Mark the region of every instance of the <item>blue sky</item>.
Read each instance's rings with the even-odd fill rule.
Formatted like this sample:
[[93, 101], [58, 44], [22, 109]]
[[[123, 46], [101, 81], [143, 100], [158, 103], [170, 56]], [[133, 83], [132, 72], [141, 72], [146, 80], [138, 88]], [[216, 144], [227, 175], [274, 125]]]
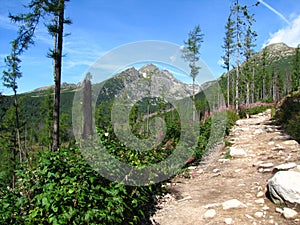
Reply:
[[[224, 71], [220, 65], [220, 60], [223, 53], [222, 47], [224, 34], [224, 26], [229, 13], [230, 0], [139, 0], [91, 0], [79, 1], [72, 0], [67, 4], [66, 15], [72, 19], [73, 24], [66, 27], [66, 32], [72, 34], [65, 38], [64, 47], [63, 71], [62, 82], [78, 83], [92, 64], [107, 52], [121, 45], [138, 41], [151, 40], [166, 41], [181, 45], [186, 38], [188, 33], [196, 25], [200, 25], [205, 36], [201, 50], [201, 58], [211, 70], [215, 78], [219, 77]], [[300, 0], [260, 0], [261, 4], [257, 7], [250, 8], [255, 15], [257, 21], [254, 25], [254, 29], [258, 34], [256, 51], [269, 43], [284, 42], [294, 47], [300, 42]], [[42, 86], [52, 85], [53, 81], [52, 60], [46, 57], [48, 49], [52, 47], [53, 41], [41, 23], [36, 34], [36, 44], [27, 51], [22, 57], [22, 68], [23, 76], [18, 82], [20, 92], [26, 92]], [[0, 71], [4, 70], [4, 58], [10, 51], [10, 41], [16, 37], [17, 27], [7, 19], [8, 12], [17, 13], [24, 11], [22, 4], [26, 4], [27, 0], [0, 0]], [[1, 80], [0, 92], [7, 94], [13, 94], [10, 90], [4, 88]], [[256, 0], [241, 0], [241, 3], [254, 4]]]

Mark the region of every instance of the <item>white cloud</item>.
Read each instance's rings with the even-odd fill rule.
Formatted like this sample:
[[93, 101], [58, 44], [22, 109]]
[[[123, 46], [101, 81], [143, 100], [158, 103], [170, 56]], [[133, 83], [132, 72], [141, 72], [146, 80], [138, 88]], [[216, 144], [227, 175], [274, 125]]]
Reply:
[[295, 47], [299, 44], [300, 44], [300, 15], [296, 16], [289, 25], [281, 29], [274, 33], [270, 34], [270, 37], [263, 47], [270, 44], [282, 42], [286, 43], [288, 46]]

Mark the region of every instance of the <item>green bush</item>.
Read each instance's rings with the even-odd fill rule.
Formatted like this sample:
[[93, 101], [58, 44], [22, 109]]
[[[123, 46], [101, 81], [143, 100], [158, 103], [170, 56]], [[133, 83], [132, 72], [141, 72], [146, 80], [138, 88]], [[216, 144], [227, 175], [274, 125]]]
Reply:
[[151, 205], [154, 186], [134, 187], [106, 180], [93, 170], [83, 159], [79, 150], [61, 150], [55, 153], [47, 152], [41, 153], [36, 167], [28, 168], [20, 168], [17, 172], [18, 181], [14, 190], [2, 187], [0, 191], [0, 224], [136, 224], [141, 223], [149, 218], [146, 208]]
[[242, 109], [239, 111], [239, 114], [240, 118], [246, 118], [248, 113], [249, 116], [261, 113], [266, 111], [267, 109], [272, 108], [272, 106], [264, 105], [259, 105], [257, 106], [252, 108], [248, 108]]
[[236, 121], [240, 118], [238, 114], [234, 111], [228, 110], [227, 113], [227, 120], [226, 129], [225, 131], [226, 135], [229, 135], [230, 132], [232, 127], [235, 125]]
[[289, 120], [288, 121], [285, 127], [286, 131], [295, 139], [299, 142], [300, 142], [300, 112], [296, 114]]
[[293, 93], [289, 95], [280, 102], [277, 109], [276, 110], [274, 118], [276, 120], [277, 124], [281, 125], [286, 131], [289, 135], [290, 135], [295, 139], [300, 142], [300, 95], [300, 91]]

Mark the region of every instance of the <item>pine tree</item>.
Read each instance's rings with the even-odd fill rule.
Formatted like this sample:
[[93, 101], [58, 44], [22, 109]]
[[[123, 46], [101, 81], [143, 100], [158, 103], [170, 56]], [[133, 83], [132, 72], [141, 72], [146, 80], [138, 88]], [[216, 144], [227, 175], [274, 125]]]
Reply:
[[53, 129], [53, 90], [51, 87], [47, 92], [44, 101], [42, 102], [41, 109], [41, 117], [44, 118], [44, 125], [42, 138], [41, 142], [49, 147], [49, 151], [51, 149], [51, 145]]
[[12, 189], [16, 188], [15, 187], [16, 178], [15, 171], [18, 161], [18, 153], [20, 156], [20, 152], [18, 150], [18, 143], [16, 129], [16, 114], [15, 107], [16, 106], [12, 105], [7, 109], [6, 109], [5, 113], [1, 119], [1, 127], [0, 132], [1, 130], [0, 139], [0, 146], [2, 151], [0, 151], [1, 155], [1, 165], [5, 174], [4, 173], [4, 177], [5, 183], [11, 185]]
[[53, 14], [54, 18], [52, 24], [47, 25], [49, 33], [53, 36], [54, 42], [54, 49], [50, 52], [49, 56], [53, 58], [54, 62], [54, 81], [55, 85], [54, 92], [54, 100], [53, 123], [53, 128], [52, 147], [51, 151], [57, 151], [59, 147], [59, 134], [60, 128], [59, 130], [60, 120], [60, 95], [61, 83], [62, 61], [62, 56], [64, 32], [64, 24], [69, 24], [72, 22], [68, 19], [65, 19], [64, 15], [65, 9], [65, 3], [68, 0], [52, 0], [47, 9], [48, 12]]
[[17, 79], [21, 78], [22, 75], [20, 71], [20, 67], [19, 65], [21, 61], [18, 55], [18, 46], [16, 41], [12, 41], [12, 51], [10, 55], [5, 58], [5, 62], [7, 67], [7, 71], [3, 71], [3, 85], [7, 87], [12, 89], [14, 94], [15, 119], [15, 128], [17, 139], [18, 150], [21, 163], [26, 156], [21, 144], [20, 129], [19, 108], [18, 104], [17, 91], [18, 88], [17, 83]]
[[261, 92], [261, 99], [267, 100], [265, 99], [267, 99], [269, 95], [267, 91], [268, 91], [269, 87], [270, 80], [270, 76], [268, 66], [268, 53], [266, 48], [264, 48], [262, 54], [262, 56], [261, 61], [262, 59], [261, 72], [262, 85]]
[[231, 56], [232, 56], [234, 49], [234, 37], [235, 39], [234, 32], [234, 23], [231, 18], [232, 16], [232, 14], [230, 14], [227, 20], [225, 27], [226, 32], [225, 30], [224, 44], [222, 47], [224, 50], [224, 56], [222, 56], [222, 59], [224, 63], [223, 68], [227, 69], [226, 70], [227, 76], [227, 106], [229, 109], [230, 105], [230, 72], [229, 74], [230, 68]]
[[245, 70], [244, 79], [246, 83], [246, 104], [248, 108], [250, 104], [250, 83], [252, 87], [252, 92], [254, 92], [254, 65], [252, 61], [250, 61], [254, 54], [254, 52], [253, 48], [256, 46], [254, 42], [255, 42], [257, 34], [251, 29], [252, 23], [254, 20], [253, 16], [249, 16], [247, 19], [248, 23], [248, 26], [246, 34], [244, 40], [244, 49], [245, 67], [244, 65]]
[[30, 45], [34, 44], [34, 36], [36, 28], [43, 18], [51, 16], [53, 18], [51, 24], [45, 24], [50, 34], [54, 40], [54, 46], [48, 55], [49, 57], [53, 58], [54, 62], [54, 80], [55, 84], [54, 89], [54, 99], [53, 122], [52, 151], [57, 151], [59, 147], [59, 118], [60, 114], [59, 110], [60, 104], [60, 88], [61, 78], [62, 58], [62, 54], [64, 31], [64, 24], [69, 24], [72, 22], [68, 19], [65, 19], [64, 14], [65, 6], [65, 2], [68, 2], [70, 0], [32, 0], [27, 6], [29, 12], [17, 15], [16, 16], [10, 15], [11, 21], [21, 23], [18, 32], [18, 36], [15, 41], [16, 43], [16, 55], [21, 55], [24, 51], [28, 49]]
[[[194, 27], [194, 28], [188, 35], [188, 39], [184, 42], [184, 46], [182, 50], [182, 56], [188, 63], [189, 61], [190, 73], [191, 78], [192, 76], [193, 84], [193, 90], [192, 97], [193, 95], [193, 100], [195, 103], [195, 80], [197, 76], [199, 73], [200, 67], [196, 65], [200, 58], [200, 51], [201, 45], [203, 41], [204, 34], [203, 34], [199, 25], [198, 25]], [[195, 120], [195, 112], [193, 109], [193, 120]]]
[[292, 81], [292, 91], [296, 91], [299, 90], [300, 86], [300, 44], [299, 44], [296, 49], [296, 51], [293, 63]]
[[[233, 15], [234, 31], [234, 35], [235, 39], [234, 43], [235, 55], [235, 75], [236, 73], [235, 82], [235, 108], [238, 113], [239, 108], [240, 96], [240, 89], [239, 91], [240, 82], [239, 84], [241, 77], [240, 64], [245, 58], [246, 57], [245, 52], [245, 40], [247, 36], [250, 37], [251, 42], [251, 44], [253, 39], [251, 39], [253, 37], [251, 37], [254, 33], [251, 29], [252, 24], [254, 20], [254, 15], [249, 14], [248, 7], [245, 5], [243, 6], [239, 4], [239, 0], [235, 0], [233, 1], [233, 5], [231, 8], [231, 14]], [[249, 30], [250, 31], [249, 34], [247, 34]]]

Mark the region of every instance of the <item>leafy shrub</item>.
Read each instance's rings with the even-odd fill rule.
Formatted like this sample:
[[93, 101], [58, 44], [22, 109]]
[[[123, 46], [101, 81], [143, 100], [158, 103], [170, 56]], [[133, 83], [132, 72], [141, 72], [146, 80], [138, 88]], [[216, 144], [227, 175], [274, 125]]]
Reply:
[[234, 111], [228, 110], [227, 113], [227, 121], [225, 133], [227, 135], [229, 135], [231, 128], [235, 125], [236, 121], [240, 118], [238, 114]]
[[280, 102], [277, 109], [275, 113], [274, 119], [276, 120], [277, 124], [281, 125], [286, 131], [286, 132], [298, 141], [300, 141], [300, 118], [299, 120], [300, 114], [300, 91], [293, 93], [289, 95]]
[[228, 134], [231, 128], [239, 117], [238, 116], [235, 112], [231, 111], [225, 111], [221, 112], [216, 112], [210, 117], [202, 121], [200, 121], [199, 125], [200, 133], [199, 131], [198, 144], [196, 150], [195, 149], [194, 154], [195, 160], [196, 162], [201, 160], [207, 149], [213, 149], [215, 146], [215, 144], [222, 142], [225, 135], [229, 135]]
[[18, 179], [15, 190], [8, 189], [3, 187], [0, 191], [0, 224], [136, 224], [141, 223], [146, 220], [149, 216], [145, 208], [153, 201], [151, 196], [157, 186], [134, 187], [106, 180], [93, 170], [83, 159], [79, 150], [61, 150], [55, 153], [47, 152], [41, 153], [36, 167], [21, 168], [17, 173]]
[[206, 151], [206, 149], [211, 132], [211, 118], [207, 118], [206, 120], [202, 121], [200, 121], [199, 126], [199, 132], [198, 143], [196, 148], [194, 152], [194, 156], [196, 161], [200, 161], [201, 160], [203, 155]]
[[288, 121], [287, 125], [285, 127], [286, 131], [295, 139], [299, 142], [300, 142], [300, 112], [296, 114], [289, 120]]
[[273, 104], [259, 103], [258, 103], [253, 106], [249, 108], [241, 108], [241, 111], [240, 109], [239, 114], [240, 118], [246, 118], [247, 114], [250, 116], [251, 115], [253, 115], [264, 112], [265, 111], [270, 108], [273, 108], [274, 105]]

